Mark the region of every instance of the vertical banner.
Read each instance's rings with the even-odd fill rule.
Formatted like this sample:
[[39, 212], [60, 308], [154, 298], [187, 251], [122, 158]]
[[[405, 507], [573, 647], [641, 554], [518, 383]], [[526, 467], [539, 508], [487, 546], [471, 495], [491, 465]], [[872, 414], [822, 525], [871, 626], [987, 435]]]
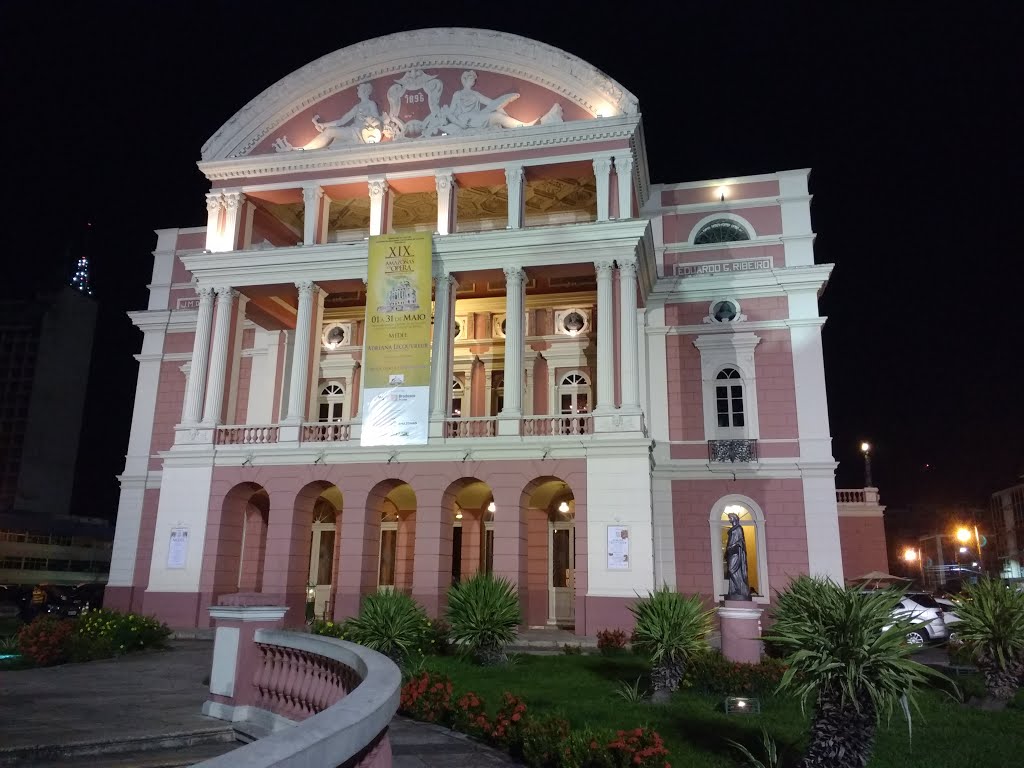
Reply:
[[428, 441], [431, 336], [432, 234], [426, 232], [372, 236], [369, 240], [365, 352], [363, 363], [364, 399], [361, 446], [423, 445]]

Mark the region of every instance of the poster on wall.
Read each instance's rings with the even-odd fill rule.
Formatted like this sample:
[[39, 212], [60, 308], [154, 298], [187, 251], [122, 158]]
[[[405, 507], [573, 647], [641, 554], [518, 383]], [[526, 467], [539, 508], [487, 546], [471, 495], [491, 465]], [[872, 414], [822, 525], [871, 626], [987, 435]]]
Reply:
[[365, 350], [363, 365], [364, 399], [361, 446], [424, 445], [428, 440], [431, 335], [432, 234], [425, 232], [371, 236], [369, 242]]
[[169, 569], [185, 569], [187, 560], [189, 531], [188, 528], [180, 527], [171, 529], [166, 567]]
[[608, 526], [608, 557], [607, 566], [609, 570], [626, 570], [630, 569], [629, 550], [629, 528], [625, 526]]

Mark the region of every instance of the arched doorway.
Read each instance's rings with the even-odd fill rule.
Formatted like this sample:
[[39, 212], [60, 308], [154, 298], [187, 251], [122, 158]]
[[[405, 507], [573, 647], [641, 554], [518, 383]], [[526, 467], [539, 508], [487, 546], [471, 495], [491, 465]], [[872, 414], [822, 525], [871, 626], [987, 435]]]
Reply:
[[452, 534], [451, 580], [454, 584], [481, 571], [490, 572], [493, 568], [493, 524], [496, 508], [492, 491], [488, 484], [475, 478], [461, 478], [449, 486], [444, 495], [446, 512], [450, 510], [453, 529]]
[[526, 490], [528, 542], [528, 567], [530, 591], [532, 596], [528, 620], [531, 625], [568, 628], [574, 627], [576, 619], [577, 543], [575, 520], [575, 500], [571, 488], [562, 480], [554, 477], [535, 480]]
[[203, 589], [213, 602], [221, 595], [239, 592], [259, 592], [262, 588], [263, 570], [266, 544], [270, 499], [267, 490], [257, 483], [245, 482], [235, 486], [225, 495], [221, 508], [219, 518], [211, 515], [207, 525], [207, 545], [202, 578]]
[[314, 616], [325, 617], [330, 615], [332, 595], [337, 579], [338, 556], [339, 552], [337, 534], [340, 514], [343, 506], [342, 494], [336, 486], [331, 485], [323, 490], [319, 497], [314, 500], [311, 526], [309, 564], [307, 588], [310, 592], [306, 598], [312, 598]]
[[367, 513], [376, 515], [380, 526], [378, 550], [377, 589], [411, 592], [415, 551], [416, 495], [410, 484], [397, 480], [389, 480], [381, 484], [370, 495], [371, 508]]

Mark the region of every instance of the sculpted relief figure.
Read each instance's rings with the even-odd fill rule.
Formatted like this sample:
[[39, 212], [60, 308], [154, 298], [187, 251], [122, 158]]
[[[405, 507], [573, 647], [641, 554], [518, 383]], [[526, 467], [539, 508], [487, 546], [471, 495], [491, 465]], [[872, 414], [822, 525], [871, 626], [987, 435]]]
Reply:
[[274, 142], [275, 151], [284, 152], [298, 149], [305, 150], [315, 150], [333, 146], [363, 143], [367, 143], [367, 135], [375, 136], [379, 142], [382, 124], [379, 110], [375, 102], [371, 100], [372, 85], [364, 82], [357, 87], [358, 102], [343, 116], [333, 121], [322, 122], [319, 115], [313, 116], [312, 121], [319, 135], [302, 147], [295, 147], [288, 142], [287, 137], [281, 137]]

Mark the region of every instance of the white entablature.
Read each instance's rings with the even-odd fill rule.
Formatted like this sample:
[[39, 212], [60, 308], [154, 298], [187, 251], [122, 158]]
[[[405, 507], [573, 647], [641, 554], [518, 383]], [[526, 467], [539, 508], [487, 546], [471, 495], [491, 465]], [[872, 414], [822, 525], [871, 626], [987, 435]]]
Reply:
[[202, 149], [202, 161], [223, 160], [245, 156], [289, 120], [311, 106], [338, 92], [353, 88], [362, 82], [386, 76], [401, 77], [408, 72], [433, 68], [457, 68], [502, 74], [538, 85], [576, 105], [595, 118], [638, 114], [638, 100], [629, 91], [588, 63], [558, 48], [515, 35], [491, 31], [460, 28], [437, 28], [398, 33], [359, 43], [327, 55], [294, 72], [267, 89], [239, 111], [209, 139]]

